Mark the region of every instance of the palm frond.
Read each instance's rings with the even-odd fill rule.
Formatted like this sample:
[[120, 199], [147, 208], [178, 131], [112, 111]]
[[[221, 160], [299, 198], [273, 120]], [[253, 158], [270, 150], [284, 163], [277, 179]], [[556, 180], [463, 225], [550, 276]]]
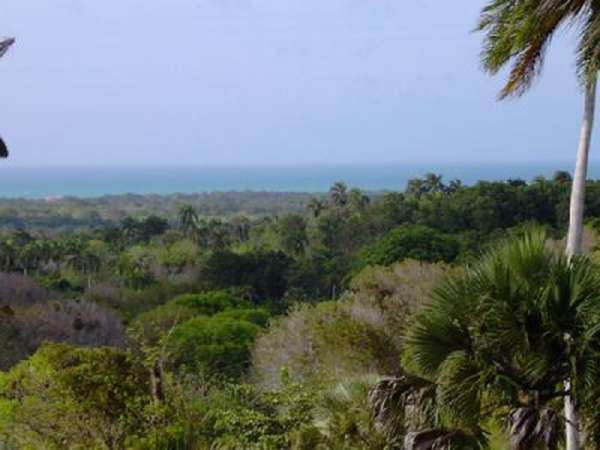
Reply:
[[508, 79], [499, 95], [500, 99], [515, 95], [519, 96], [526, 92], [540, 73], [543, 67], [545, 55], [553, 37], [563, 25], [582, 25], [577, 52], [577, 65], [580, 76], [587, 81], [596, 74], [599, 64], [600, 46], [597, 2], [584, 0], [493, 0], [482, 10], [477, 30], [485, 33], [481, 58], [483, 69], [494, 75], [511, 63]]
[[508, 420], [510, 439], [510, 446], [511, 450], [530, 450], [534, 449], [545, 450], [553, 450], [558, 447], [559, 437], [559, 430], [561, 426], [558, 414], [553, 410], [548, 408], [544, 408], [540, 410], [533, 408], [516, 408], [510, 412]]
[[475, 433], [469, 433], [462, 430], [432, 429], [418, 432], [408, 433], [404, 440], [404, 450], [482, 450], [487, 448], [487, 438], [485, 434], [479, 430]]
[[384, 379], [375, 384], [369, 393], [368, 399], [372, 410], [375, 423], [385, 430], [386, 434], [392, 441], [405, 435], [407, 430], [434, 426], [437, 422], [435, 406], [436, 385], [424, 379], [412, 376], [404, 376]]
[[0, 40], [0, 58], [5, 55], [11, 46], [15, 43], [15, 39], [13, 38], [6, 38]]

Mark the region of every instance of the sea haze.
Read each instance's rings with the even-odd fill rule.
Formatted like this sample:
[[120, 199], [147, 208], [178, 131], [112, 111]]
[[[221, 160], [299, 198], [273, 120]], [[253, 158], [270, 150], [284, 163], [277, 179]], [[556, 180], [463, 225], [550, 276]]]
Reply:
[[[404, 165], [400, 164], [372, 165], [231, 166], [111, 167], [16, 167], [0, 163], [0, 197], [39, 198], [66, 196], [93, 197], [130, 193], [143, 194], [162, 194], [227, 191], [325, 192], [337, 180], [345, 181], [349, 186], [359, 187], [367, 191], [402, 190], [410, 178], [430, 172], [443, 174], [445, 182], [458, 177], [467, 185], [482, 180], [504, 180], [510, 178], [519, 178], [530, 180], [539, 175], [550, 177], [557, 170], [571, 170], [573, 162], [509, 163], [477, 165], [455, 164]], [[590, 164], [590, 178], [600, 178], [600, 161]]]

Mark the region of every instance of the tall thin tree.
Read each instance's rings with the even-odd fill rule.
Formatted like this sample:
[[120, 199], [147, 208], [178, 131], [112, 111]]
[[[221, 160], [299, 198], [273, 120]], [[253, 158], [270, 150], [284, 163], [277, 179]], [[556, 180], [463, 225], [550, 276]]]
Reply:
[[[483, 68], [493, 75], [507, 65], [511, 65], [508, 81], [500, 93], [500, 99], [525, 93], [541, 72], [546, 52], [552, 38], [563, 25], [572, 25], [578, 32], [576, 58], [577, 73], [584, 92], [584, 110], [571, 193], [569, 226], [567, 238], [566, 253], [569, 258], [582, 252], [583, 221], [585, 202], [585, 192], [588, 161], [594, 117], [597, 75], [600, 64], [600, 1], [594, 0], [491, 0], [482, 11], [478, 30], [486, 32], [482, 54]], [[567, 427], [567, 450], [578, 450], [580, 446], [577, 406], [572, 397], [567, 395], [565, 399], [565, 412]], [[566, 388], [570, 387], [567, 379]]]

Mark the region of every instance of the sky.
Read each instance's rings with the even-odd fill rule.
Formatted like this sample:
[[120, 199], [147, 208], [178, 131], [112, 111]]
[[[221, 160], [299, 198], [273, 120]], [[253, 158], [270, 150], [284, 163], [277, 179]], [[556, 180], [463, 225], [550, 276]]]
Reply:
[[482, 35], [473, 32], [483, 0], [221, 0], [3, 0], [0, 9], [0, 36], [16, 36], [17, 44], [0, 62], [0, 132], [12, 150], [9, 166], [81, 165], [189, 165], [421, 163], [436, 162], [478, 163], [570, 160], [574, 158], [582, 107], [581, 93], [574, 74], [573, 36], [565, 31], [553, 43], [542, 77], [522, 99], [500, 102], [495, 99], [504, 77], [491, 78], [480, 70], [479, 58]]

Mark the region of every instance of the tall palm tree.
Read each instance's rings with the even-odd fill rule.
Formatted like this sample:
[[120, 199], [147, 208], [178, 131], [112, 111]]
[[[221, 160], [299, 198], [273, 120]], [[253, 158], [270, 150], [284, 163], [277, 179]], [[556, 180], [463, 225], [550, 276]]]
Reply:
[[[10, 47], [14, 44], [15, 40], [14, 38], [7, 38], [0, 40], [0, 59], [7, 52]], [[9, 154], [8, 149], [5, 143], [0, 136], [0, 158], [7, 158]]]
[[[542, 233], [532, 233], [519, 240], [506, 243], [463, 272], [456, 273], [435, 290], [430, 301], [412, 321], [406, 334], [404, 366], [434, 386], [436, 407], [442, 417], [451, 418], [452, 426], [476, 430], [480, 424], [501, 413], [509, 424], [511, 450], [536, 449], [553, 450], [568, 433], [559, 433], [561, 418], [559, 411], [564, 398], [572, 399], [583, 419], [581, 423], [593, 444], [597, 445], [599, 426], [597, 407], [600, 389], [600, 276], [591, 262], [583, 257], [570, 258], [555, 253], [547, 246]], [[396, 396], [407, 389], [398, 383], [401, 388], [388, 389]], [[564, 380], [570, 380], [569, 386], [564, 386]]]
[[347, 185], [341, 181], [336, 181], [332, 186], [329, 191], [330, 195], [330, 199], [335, 206], [342, 207], [346, 206], [348, 199]]
[[502, 99], [525, 94], [541, 71], [546, 51], [553, 36], [564, 25], [572, 25], [579, 30], [576, 53], [577, 73], [584, 91], [584, 110], [571, 197], [570, 222], [567, 243], [567, 252], [569, 256], [581, 253], [581, 247], [585, 193], [585, 185], [592, 127], [594, 119], [597, 74], [600, 67], [600, 3], [595, 0], [491, 0], [489, 4], [483, 9], [478, 29], [486, 33], [482, 53], [483, 68], [492, 74], [496, 74], [507, 65], [511, 65], [508, 80], [498, 96]]
[[[482, 55], [483, 66], [488, 72], [495, 74], [508, 64], [512, 65], [507, 82], [500, 94], [500, 99], [525, 93], [539, 74], [543, 65], [545, 53], [553, 36], [564, 25], [571, 25], [578, 30], [576, 57], [577, 72], [584, 92], [584, 109], [574, 175], [571, 191], [569, 223], [566, 250], [567, 257], [582, 253], [583, 221], [588, 160], [594, 119], [597, 76], [600, 65], [600, 3], [595, 0], [491, 0], [483, 10], [478, 28], [486, 33]], [[565, 411], [569, 432], [567, 438], [567, 450], [578, 449], [577, 419], [574, 415], [575, 407], [567, 396], [565, 400]]]
[[180, 226], [183, 232], [189, 237], [195, 236], [195, 232], [197, 227], [198, 216], [195, 210], [192, 205], [185, 205], [180, 208], [179, 213], [179, 218]]

